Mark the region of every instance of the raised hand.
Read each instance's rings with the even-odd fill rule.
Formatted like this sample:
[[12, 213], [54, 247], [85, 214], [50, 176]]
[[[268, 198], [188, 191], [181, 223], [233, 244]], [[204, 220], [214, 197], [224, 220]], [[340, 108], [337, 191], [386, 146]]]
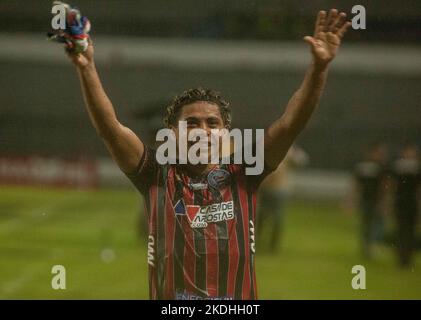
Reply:
[[77, 53], [73, 52], [70, 48], [66, 46], [66, 52], [68, 56], [72, 62], [76, 67], [83, 68], [90, 65], [93, 61], [94, 51], [93, 43], [91, 39], [92, 38], [88, 38], [88, 47], [85, 51], [81, 53]]
[[334, 59], [341, 44], [341, 40], [352, 22], [346, 21], [346, 13], [342, 12], [339, 13], [337, 9], [331, 9], [328, 15], [325, 11], [319, 11], [317, 18], [313, 36], [307, 36], [303, 38], [311, 47], [312, 54], [315, 62], [318, 66], [325, 66]]
[[92, 42], [89, 36], [89, 32], [91, 31], [91, 24], [89, 20], [86, 16], [83, 16], [79, 9], [61, 1], [54, 1], [52, 5], [59, 5], [64, 7], [66, 22], [65, 29], [54, 29], [47, 33], [48, 39], [57, 43], [64, 44], [66, 52], [73, 63], [78, 67], [83, 67], [87, 66], [93, 62], [93, 51], [94, 53]]

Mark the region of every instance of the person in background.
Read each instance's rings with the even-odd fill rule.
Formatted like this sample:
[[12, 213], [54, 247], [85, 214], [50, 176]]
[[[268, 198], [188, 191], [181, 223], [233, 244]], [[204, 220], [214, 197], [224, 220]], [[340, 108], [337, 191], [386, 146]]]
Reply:
[[[288, 175], [291, 167], [296, 166], [303, 166], [307, 165], [309, 158], [305, 151], [293, 145], [284, 160], [273, 173], [268, 176], [266, 180], [262, 183], [259, 195], [259, 211], [257, 225], [257, 232], [262, 240], [266, 237], [263, 236], [264, 231], [269, 231], [269, 240], [268, 247], [271, 253], [276, 252], [279, 244], [279, 241], [282, 231], [286, 193], [287, 193]], [[271, 230], [263, 230], [269, 226]]]
[[357, 205], [361, 215], [361, 250], [363, 257], [368, 259], [372, 257], [374, 243], [383, 241], [384, 233], [384, 222], [385, 210], [384, 205], [386, 198], [386, 188], [389, 176], [387, 167], [388, 155], [388, 151], [386, 145], [382, 143], [375, 143], [367, 149], [364, 159], [356, 165], [354, 171], [353, 201], [353, 206]]
[[397, 228], [397, 248], [399, 265], [404, 268], [411, 267], [413, 254], [415, 249], [417, 217], [419, 212], [421, 195], [421, 168], [419, 150], [416, 144], [411, 143], [404, 146], [401, 151], [399, 157], [392, 165], [393, 182], [395, 198], [394, 205]]

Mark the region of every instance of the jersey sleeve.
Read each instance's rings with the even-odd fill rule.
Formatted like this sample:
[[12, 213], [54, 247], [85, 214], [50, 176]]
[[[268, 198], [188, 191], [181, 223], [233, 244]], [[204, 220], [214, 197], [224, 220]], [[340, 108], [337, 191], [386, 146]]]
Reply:
[[245, 170], [246, 166], [244, 168], [244, 173], [246, 176], [246, 178], [247, 184], [250, 189], [254, 191], [258, 189], [260, 185], [267, 176], [271, 174], [274, 170], [268, 167], [265, 162], [263, 171], [261, 174], [257, 175], [246, 175]]
[[126, 173], [126, 175], [140, 193], [144, 195], [155, 182], [159, 168], [159, 165], [156, 159], [155, 155], [156, 151], [147, 146], [145, 146], [143, 155], [135, 171], [131, 173]]
[[[244, 160], [245, 157], [244, 152], [244, 148], [242, 148], [229, 156], [229, 163], [233, 165], [234, 170], [241, 174], [245, 176], [245, 181], [248, 189], [252, 191], [256, 191], [265, 178], [275, 170], [270, 168], [264, 160], [264, 157], [259, 159], [258, 160], [256, 156], [256, 161], [260, 160], [263, 164], [263, 169], [261, 173], [256, 175], [248, 174], [246, 169], [254, 167], [257, 164], [248, 164], [244, 163], [244, 161], [240, 164], [236, 164], [235, 159], [237, 153], [240, 153], [240, 159]], [[256, 148], [256, 144], [252, 144], [252, 150], [253, 154], [257, 155]]]

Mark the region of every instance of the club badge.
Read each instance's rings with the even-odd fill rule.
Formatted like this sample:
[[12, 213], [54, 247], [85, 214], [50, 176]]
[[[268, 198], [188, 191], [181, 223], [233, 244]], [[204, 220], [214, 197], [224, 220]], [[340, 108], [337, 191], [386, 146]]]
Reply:
[[230, 173], [227, 171], [223, 169], [217, 169], [213, 170], [209, 173], [207, 178], [208, 182], [209, 185], [214, 188], [217, 189], [221, 188], [229, 184], [230, 180]]

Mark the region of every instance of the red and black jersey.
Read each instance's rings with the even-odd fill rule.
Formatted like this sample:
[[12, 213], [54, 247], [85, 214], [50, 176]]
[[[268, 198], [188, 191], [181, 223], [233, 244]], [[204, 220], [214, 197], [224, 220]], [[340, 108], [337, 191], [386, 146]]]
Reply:
[[155, 158], [155, 151], [146, 147], [143, 157], [136, 172], [127, 175], [139, 191], [143, 194], [149, 230], [148, 255], [150, 299], [257, 299], [254, 256], [255, 252], [255, 228], [256, 196], [257, 187], [268, 172], [264, 172], [259, 176], [247, 176], [243, 165], [233, 164], [219, 165], [204, 176], [194, 179], [184, 174], [178, 165], [159, 165]]

